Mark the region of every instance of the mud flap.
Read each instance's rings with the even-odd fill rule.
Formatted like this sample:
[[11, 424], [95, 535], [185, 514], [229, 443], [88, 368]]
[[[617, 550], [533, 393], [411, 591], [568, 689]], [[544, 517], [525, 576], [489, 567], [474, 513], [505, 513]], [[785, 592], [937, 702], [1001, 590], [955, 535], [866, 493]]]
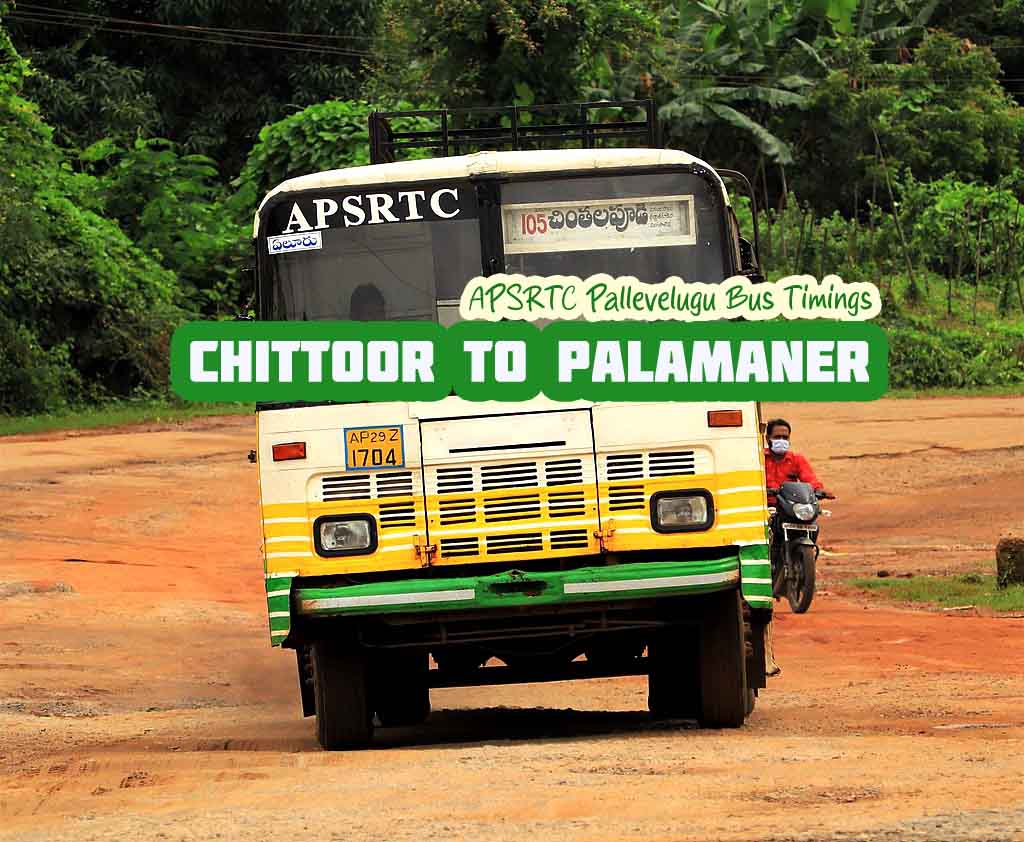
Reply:
[[307, 717], [314, 716], [316, 712], [313, 669], [308, 646], [299, 645], [296, 650], [299, 685], [303, 716]]
[[766, 653], [766, 625], [754, 621], [751, 625], [750, 643], [752, 651], [748, 651], [747, 662], [747, 675], [748, 687], [755, 690], [765, 688], [767, 684], [766, 680], [768, 673]]
[[752, 607], [744, 603], [744, 618], [746, 638], [748, 686], [752, 689], [766, 688], [766, 678], [779, 674], [782, 670], [774, 660], [772, 633], [773, 612], [771, 608]]
[[774, 659], [772, 628], [772, 623], [770, 620], [763, 628], [762, 640], [765, 654], [765, 676], [770, 677], [775, 676], [781, 673], [781, 668]]

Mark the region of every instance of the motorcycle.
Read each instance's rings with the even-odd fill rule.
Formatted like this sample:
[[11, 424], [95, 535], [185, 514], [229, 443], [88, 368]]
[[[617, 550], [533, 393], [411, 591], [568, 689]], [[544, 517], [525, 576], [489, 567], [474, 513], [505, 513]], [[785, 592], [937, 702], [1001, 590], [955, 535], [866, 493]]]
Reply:
[[805, 613], [811, 605], [815, 589], [816, 563], [819, 553], [817, 542], [819, 527], [817, 520], [820, 515], [830, 516], [831, 512], [820, 507], [819, 500], [830, 498], [823, 492], [816, 492], [810, 484], [799, 482], [783, 482], [778, 489], [767, 488], [768, 495], [775, 497], [775, 506], [768, 508], [771, 537], [770, 550], [773, 597], [786, 596], [794, 613]]

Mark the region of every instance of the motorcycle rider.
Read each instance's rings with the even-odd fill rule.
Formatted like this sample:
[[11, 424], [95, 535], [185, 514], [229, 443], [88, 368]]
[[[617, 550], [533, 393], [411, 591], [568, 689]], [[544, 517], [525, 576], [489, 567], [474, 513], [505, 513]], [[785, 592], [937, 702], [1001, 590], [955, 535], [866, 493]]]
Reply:
[[[826, 490], [806, 458], [790, 449], [791, 424], [781, 417], [767, 421], [765, 428], [766, 446], [765, 455], [766, 488], [778, 489], [782, 483], [792, 481], [808, 483], [826, 499], [835, 499], [835, 496]], [[781, 671], [773, 657], [772, 625], [770, 622], [766, 628], [766, 652], [768, 659], [768, 674], [773, 675]], [[778, 542], [782, 537], [775, 534], [772, 538], [771, 554], [774, 558], [779, 551]], [[775, 495], [768, 495], [767, 504], [771, 506], [775, 505]]]
[[[778, 488], [784, 482], [795, 481], [808, 483], [826, 499], [835, 499], [834, 495], [826, 491], [806, 458], [790, 450], [791, 424], [781, 417], [767, 421], [765, 428], [766, 446], [765, 456], [766, 488]], [[768, 506], [774, 505], [774, 495], [768, 497]]]

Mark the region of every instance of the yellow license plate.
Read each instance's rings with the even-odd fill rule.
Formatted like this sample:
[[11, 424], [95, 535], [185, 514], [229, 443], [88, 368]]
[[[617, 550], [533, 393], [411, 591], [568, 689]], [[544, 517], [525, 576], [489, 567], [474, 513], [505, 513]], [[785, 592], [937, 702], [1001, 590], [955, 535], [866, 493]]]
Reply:
[[344, 433], [346, 457], [346, 471], [382, 470], [404, 467], [404, 449], [403, 430], [401, 426], [345, 428]]

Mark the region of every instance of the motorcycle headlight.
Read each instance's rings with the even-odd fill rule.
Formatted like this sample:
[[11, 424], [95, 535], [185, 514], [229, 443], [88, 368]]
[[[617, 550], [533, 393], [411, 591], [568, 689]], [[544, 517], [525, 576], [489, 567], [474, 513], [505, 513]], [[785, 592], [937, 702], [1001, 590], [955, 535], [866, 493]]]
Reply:
[[803, 521], [808, 521], [813, 520], [816, 515], [816, 506], [811, 503], [794, 503], [793, 510], [796, 517]]
[[314, 525], [314, 535], [317, 551], [322, 555], [328, 556], [372, 553], [376, 547], [376, 532], [372, 518], [368, 516], [344, 517], [328, 517], [318, 518]]
[[712, 519], [712, 510], [709, 496], [705, 494], [670, 493], [656, 494], [652, 500], [652, 524], [655, 530], [661, 532], [690, 531], [704, 529], [710, 527]]

